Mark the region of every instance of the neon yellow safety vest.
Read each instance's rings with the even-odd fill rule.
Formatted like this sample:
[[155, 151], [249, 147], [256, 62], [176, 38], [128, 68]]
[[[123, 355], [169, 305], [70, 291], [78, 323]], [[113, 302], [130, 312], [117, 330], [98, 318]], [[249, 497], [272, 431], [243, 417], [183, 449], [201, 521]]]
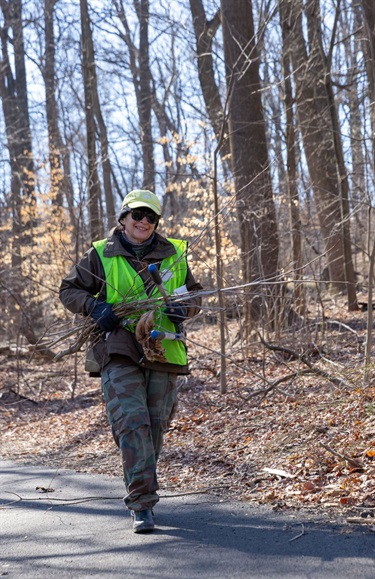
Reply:
[[[106, 302], [111, 303], [127, 303], [146, 300], [152, 297], [162, 297], [156, 285], [150, 296], [147, 295], [142, 278], [131, 265], [127, 259], [122, 255], [110, 257], [104, 257], [104, 250], [108, 239], [92, 242], [99, 256], [104, 269], [106, 284]], [[186, 241], [167, 238], [169, 242], [174, 246], [176, 253], [163, 259], [160, 264], [160, 273], [162, 277], [164, 287], [170, 296], [175, 290], [185, 284], [187, 269], [187, 260], [186, 255], [187, 245]], [[186, 347], [182, 341], [163, 339], [162, 343], [167, 361], [170, 363], [185, 366], [187, 362]], [[163, 305], [155, 310], [155, 330], [175, 333], [175, 326], [162, 311]], [[128, 317], [134, 320], [134, 325], [126, 326], [126, 330], [134, 332], [136, 323], [144, 312], [140, 311]]]

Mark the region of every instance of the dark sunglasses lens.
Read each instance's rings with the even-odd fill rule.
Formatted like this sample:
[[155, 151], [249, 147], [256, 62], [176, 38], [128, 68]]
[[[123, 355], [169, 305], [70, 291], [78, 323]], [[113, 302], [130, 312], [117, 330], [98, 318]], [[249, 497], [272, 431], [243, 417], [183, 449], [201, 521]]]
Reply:
[[147, 212], [140, 210], [132, 210], [131, 214], [134, 221], [141, 221], [145, 216], [148, 222], [148, 223], [153, 224], [157, 223], [159, 217], [155, 214]]

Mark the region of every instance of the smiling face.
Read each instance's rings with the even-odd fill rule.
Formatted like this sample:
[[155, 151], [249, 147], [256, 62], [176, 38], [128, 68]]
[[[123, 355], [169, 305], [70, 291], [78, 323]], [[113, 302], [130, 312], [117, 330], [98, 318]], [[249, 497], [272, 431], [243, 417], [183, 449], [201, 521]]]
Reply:
[[132, 215], [130, 211], [122, 220], [121, 218], [121, 224], [124, 225], [126, 236], [130, 242], [139, 244], [144, 242], [148, 240], [154, 232], [155, 228], [155, 224], [149, 223], [145, 215], [140, 221], [133, 220]]

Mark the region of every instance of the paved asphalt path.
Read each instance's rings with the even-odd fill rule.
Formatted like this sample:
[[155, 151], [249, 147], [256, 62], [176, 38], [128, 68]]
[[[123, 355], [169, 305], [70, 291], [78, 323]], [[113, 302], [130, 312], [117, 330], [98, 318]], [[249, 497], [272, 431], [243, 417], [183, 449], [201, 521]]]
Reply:
[[[51, 578], [133, 578], [193, 579], [201, 576], [208, 579], [257, 578], [375, 579], [375, 534], [369, 526], [325, 523], [300, 512], [278, 514], [264, 507], [223, 500], [206, 494], [161, 498], [156, 510], [157, 530], [151, 534], [137, 535], [132, 532], [130, 517], [122, 502], [123, 482], [117, 478], [30, 466], [0, 460], [0, 576], [44, 579]], [[54, 492], [45, 493], [42, 489], [53, 488]]]

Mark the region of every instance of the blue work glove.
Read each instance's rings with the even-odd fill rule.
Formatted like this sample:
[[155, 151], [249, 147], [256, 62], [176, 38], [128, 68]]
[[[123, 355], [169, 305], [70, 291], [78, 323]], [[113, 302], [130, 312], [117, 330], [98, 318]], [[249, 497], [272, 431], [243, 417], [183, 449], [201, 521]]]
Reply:
[[168, 316], [169, 319], [173, 324], [178, 325], [182, 323], [187, 317], [187, 308], [184, 306], [180, 304], [175, 304], [171, 303], [164, 309], [164, 313]]
[[89, 305], [89, 313], [91, 317], [95, 320], [100, 328], [104, 331], [112, 331], [120, 322], [120, 320], [112, 310], [113, 304], [107, 303], [102, 301], [98, 301], [95, 299], [93, 297]]

